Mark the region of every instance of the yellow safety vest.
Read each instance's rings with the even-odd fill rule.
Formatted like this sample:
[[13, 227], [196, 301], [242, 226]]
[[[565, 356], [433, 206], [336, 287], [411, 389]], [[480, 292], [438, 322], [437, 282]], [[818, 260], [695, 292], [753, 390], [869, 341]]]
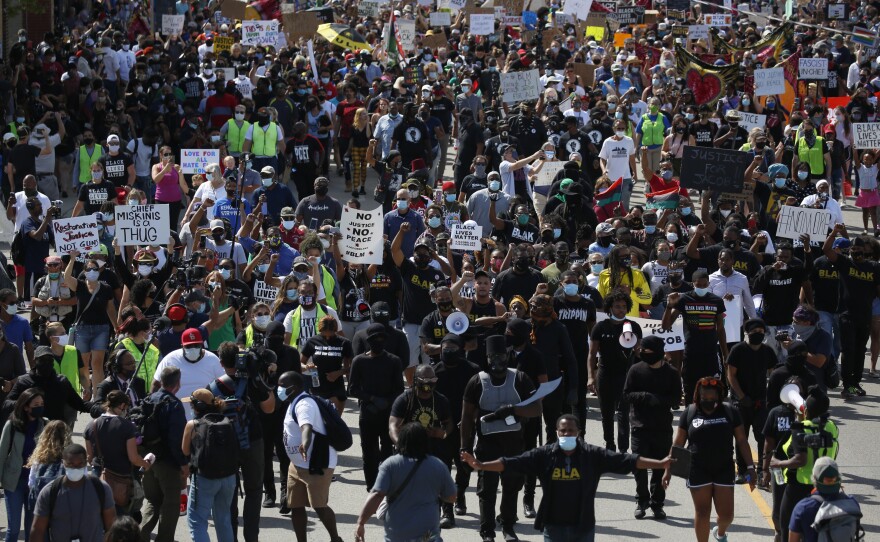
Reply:
[[[812, 474], [813, 467], [817, 458], [813, 449], [807, 447], [807, 459], [805, 464], [796, 470], [795, 475], [796, 482], [806, 485], [813, 485]], [[831, 433], [834, 439], [834, 443], [832, 447], [818, 449], [819, 457], [828, 457], [835, 459], [839, 450], [839, 442], [838, 444], [839, 431], [836, 425], [830, 420], [826, 422], [824, 430]], [[817, 426], [810, 420], [803, 420], [805, 434], [813, 434], [817, 432]], [[793, 457], [789, 452], [792, 445], [792, 436], [788, 440], [783, 446], [783, 451], [788, 458]], [[792, 469], [785, 469], [786, 480], [790, 479]]]
[[661, 145], [664, 140], [664, 132], [665, 128], [662, 113], [657, 113], [656, 120], [651, 121], [648, 114], [643, 115], [642, 120], [642, 139], [641, 144], [645, 146], [654, 145]]
[[248, 348], [253, 345], [254, 333], [254, 328], [252, 324], [249, 324], [245, 329], [245, 347]]
[[[147, 385], [148, 390], [153, 380], [159, 362], [160, 352], [153, 344], [148, 345], [146, 354], [143, 362], [135, 375], [143, 379]], [[121, 342], [124, 348], [131, 353], [135, 360], [136, 365], [139, 362], [142, 355], [142, 352], [131, 338], [124, 338]]]
[[11, 122], [7, 125], [9, 129], [8, 132], [14, 134], [17, 140], [18, 138], [18, 134], [16, 124], [15, 122]]
[[[296, 348], [299, 348], [298, 341], [301, 329], [301, 316], [303, 308], [300, 304], [295, 310], [291, 318], [291, 336], [289, 345]], [[317, 324], [323, 317], [327, 315], [326, 306], [317, 303], [316, 308], [316, 330], [317, 328]]]
[[55, 360], [55, 369], [57, 373], [66, 377], [70, 382], [74, 389], [78, 394], [81, 390], [80, 385], [80, 380], [77, 350], [75, 346], [64, 346], [64, 351], [60, 363]]
[[81, 145], [79, 149], [79, 167], [78, 178], [80, 183], [85, 184], [91, 180], [91, 166], [99, 160], [102, 156], [102, 147], [96, 144], [91, 156], [89, 155], [85, 145]]
[[259, 125], [253, 125], [252, 138], [252, 144], [251, 151], [255, 156], [262, 157], [275, 157], [277, 153], [277, 143], [278, 129], [276, 123], [270, 122], [265, 132]]
[[239, 128], [234, 119], [227, 120], [227, 148], [230, 153], [240, 153], [245, 139], [245, 134], [251, 125], [248, 121], [243, 121], [243, 125]]
[[825, 168], [824, 157], [826, 149], [824, 138], [817, 136], [812, 149], [806, 144], [806, 140], [802, 137], [798, 139], [797, 149], [797, 153], [799, 161], [809, 163], [811, 174], [819, 174], [823, 173]]
[[326, 304], [335, 310], [338, 310], [336, 299], [334, 294], [336, 283], [332, 274], [324, 265], [321, 265], [322, 285], [325, 295]]

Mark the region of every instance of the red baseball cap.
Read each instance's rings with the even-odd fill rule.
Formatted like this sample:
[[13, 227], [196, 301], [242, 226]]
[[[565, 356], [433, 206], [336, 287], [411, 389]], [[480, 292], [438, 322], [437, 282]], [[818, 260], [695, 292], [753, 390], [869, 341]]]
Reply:
[[451, 190], [454, 191], [455, 189], [455, 183], [452, 181], [446, 181], [442, 183], [442, 188], [443, 192]]
[[167, 310], [167, 315], [169, 319], [173, 322], [183, 322], [187, 320], [187, 308], [182, 304], [177, 303], [170, 306]]
[[182, 346], [186, 346], [194, 344], [202, 345], [203, 341], [202, 336], [198, 329], [194, 328], [189, 328], [184, 331], [182, 336], [181, 341]]

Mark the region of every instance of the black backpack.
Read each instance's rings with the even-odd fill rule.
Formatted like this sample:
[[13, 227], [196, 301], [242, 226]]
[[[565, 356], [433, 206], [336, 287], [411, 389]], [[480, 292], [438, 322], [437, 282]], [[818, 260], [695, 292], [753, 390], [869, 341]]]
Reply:
[[10, 249], [10, 255], [12, 260], [15, 265], [24, 265], [24, 239], [22, 231], [20, 229], [13, 237]]
[[228, 375], [224, 375], [210, 384], [208, 388], [214, 396], [224, 401], [226, 405], [223, 414], [230, 419], [236, 431], [240, 450], [246, 450], [250, 448], [249, 427], [252, 422], [250, 412], [247, 390], [248, 381], [244, 378], [234, 379]]
[[171, 396], [165, 396], [158, 402], [151, 401], [149, 398], [144, 399], [138, 406], [131, 408], [129, 417], [137, 428], [142, 438], [141, 445], [149, 451], [155, 452], [162, 445], [162, 433], [160, 425], [160, 415], [163, 405], [171, 404], [173, 400]]
[[350, 448], [353, 444], [353, 439], [351, 431], [338, 412], [336, 408], [329, 400], [316, 396], [308, 394], [301, 394], [290, 406], [292, 416], [295, 422], [299, 423], [296, 418], [295, 407], [298, 402], [306, 398], [313, 400], [317, 405], [319, 410], [327, 432], [326, 436], [328, 443], [338, 452], [342, 452]]
[[[49, 504], [48, 516], [52, 517], [55, 505], [63, 482], [67, 476], [60, 476], [49, 484]], [[106, 496], [103, 484], [99, 478], [91, 475], [86, 475], [86, 479], [90, 481], [96, 492], [100, 503], [99, 518], [101, 518], [105, 507], [105, 502]]]
[[239, 440], [232, 422], [228, 417], [220, 413], [209, 413], [198, 419], [194, 420], [194, 429], [192, 439], [191, 464], [193, 471], [209, 479], [219, 479], [233, 475], [239, 470]]

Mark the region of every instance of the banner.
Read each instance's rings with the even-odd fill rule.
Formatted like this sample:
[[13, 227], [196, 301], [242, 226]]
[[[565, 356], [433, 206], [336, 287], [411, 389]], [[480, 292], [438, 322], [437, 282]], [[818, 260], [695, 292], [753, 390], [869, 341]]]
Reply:
[[854, 148], [859, 149], [871, 149], [880, 148], [880, 122], [872, 123], [853, 123], [853, 140]]
[[760, 69], [754, 70], [754, 96], [768, 96], [781, 94], [785, 94], [785, 75], [783, 67], [776, 67], [778, 68]]
[[[684, 350], [684, 342], [683, 321], [681, 317], [677, 318], [673, 323], [670, 331], [664, 331], [662, 328], [662, 320], [655, 320], [651, 319], [627, 316], [626, 320], [636, 323], [641, 327], [642, 333], [642, 338], [652, 335], [659, 337], [665, 341], [665, 352], [672, 352]], [[597, 322], [608, 319], [608, 314], [602, 311], [597, 311], [596, 318]]]
[[780, 209], [777, 219], [777, 237], [792, 239], [799, 239], [802, 234], [809, 234], [811, 242], [822, 242], [826, 239], [831, 222], [831, 213], [825, 209], [819, 209], [799, 207], [784, 205]]
[[384, 216], [381, 207], [371, 211], [352, 209], [346, 206], [343, 209], [340, 229], [342, 233], [342, 238], [339, 243], [339, 247], [343, 260], [356, 264], [382, 264], [384, 247], [383, 226], [383, 220]]
[[153, 245], [166, 245], [170, 236], [170, 222], [169, 218], [170, 212], [168, 204], [134, 206], [126, 205], [117, 205], [114, 210], [116, 225], [116, 238], [120, 246]]
[[266, 21], [248, 20], [242, 22], [241, 37], [241, 45], [257, 46], [262, 45], [267, 45], [274, 46], [276, 42], [276, 34], [278, 30], [278, 20], [272, 20]]
[[219, 164], [220, 160], [219, 149], [182, 149], [180, 161], [181, 169], [184, 174], [205, 174], [205, 167], [211, 164]]
[[185, 15], [162, 14], [162, 34], [167, 36], [174, 35], [180, 35], [183, 30]]
[[472, 221], [468, 221], [462, 224], [456, 224], [452, 226], [450, 236], [451, 248], [454, 250], [477, 251], [481, 250], [481, 241], [483, 228]]
[[272, 304], [277, 298], [279, 288], [277, 288], [267, 284], [261, 280], [257, 280], [254, 285], [253, 292], [253, 296], [255, 300]]
[[686, 85], [693, 93], [696, 105], [711, 105], [721, 98], [726, 88], [735, 84], [736, 80], [739, 76], [739, 65], [731, 65], [715, 66], [704, 61], [695, 56], [681, 46], [676, 44], [675, 53], [677, 71], [685, 79]]
[[801, 57], [799, 60], [798, 73], [800, 79], [811, 80], [824, 80], [828, 79], [828, 58], [805, 58]]
[[539, 72], [536, 68], [532, 70], [504, 73], [500, 73], [501, 88], [504, 103], [513, 103], [537, 99], [540, 95], [541, 89]]
[[469, 18], [470, 30], [470, 34], [478, 36], [484, 36], [493, 34], [495, 30], [495, 22], [494, 15], [490, 14], [471, 14]]
[[700, 190], [709, 189], [718, 192], [729, 192], [740, 193], [743, 188], [745, 172], [753, 158], [750, 152], [694, 146], [685, 146], [682, 155], [682, 162], [680, 180], [681, 186]]
[[746, 47], [736, 47], [729, 44], [717, 34], [712, 35], [713, 44], [716, 53], [734, 53], [740, 51], [746, 51], [757, 54], [757, 63], [760, 64], [769, 57], [780, 58], [785, 42], [792, 37], [794, 26], [789, 23], [785, 23], [767, 36], [753, 45]]
[[51, 224], [55, 242], [55, 250], [58, 255], [66, 255], [75, 250], [81, 253], [86, 254], [100, 245], [97, 220], [94, 215], [90, 215], [75, 218], [63, 219], [54, 219]]

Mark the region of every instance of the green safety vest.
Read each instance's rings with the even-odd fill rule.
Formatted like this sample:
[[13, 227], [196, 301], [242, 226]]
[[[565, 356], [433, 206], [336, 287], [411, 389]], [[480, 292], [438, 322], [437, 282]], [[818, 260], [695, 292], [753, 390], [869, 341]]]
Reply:
[[91, 171], [90, 169], [93, 164], [99, 161], [102, 156], [102, 150], [101, 146], [96, 144], [91, 156], [89, 155], [85, 145], [81, 145], [79, 149], [79, 167], [78, 178], [80, 183], [85, 184], [91, 180]]
[[657, 113], [656, 120], [651, 121], [648, 114], [643, 115], [642, 120], [642, 138], [641, 143], [643, 146], [660, 145], [664, 142], [664, 134], [665, 128], [662, 113]]
[[17, 127], [14, 121], [8, 124], [8, 128], [9, 128], [8, 132], [14, 134], [17, 140], [18, 136]]
[[325, 295], [325, 299], [328, 305], [335, 310], [338, 310], [336, 299], [334, 293], [336, 285], [333, 275], [328, 271], [324, 265], [321, 265], [321, 280]]
[[[817, 458], [813, 449], [807, 447], [807, 458], [806, 463], [795, 471], [794, 477], [797, 482], [806, 485], [813, 485], [812, 472], [814, 464]], [[828, 457], [835, 459], [838, 453], [839, 447], [838, 436], [839, 438], [839, 431], [836, 425], [829, 420], [826, 423], [824, 430], [832, 434], [834, 441], [832, 448], [823, 448], [818, 450], [820, 457]], [[805, 433], [810, 434], [816, 433], [817, 426], [810, 419], [803, 422]], [[788, 440], [783, 446], [783, 451], [787, 457], [791, 457], [789, 451], [792, 445], [792, 436]], [[785, 469], [786, 480], [791, 480], [792, 469]]]
[[[154, 378], [157, 367], [159, 363], [160, 352], [154, 345], [150, 344], [144, 357], [144, 361], [134, 376], [142, 378], [149, 388]], [[142, 352], [131, 338], [126, 338], [119, 342], [127, 351], [131, 353], [137, 364], [142, 356]]]
[[254, 333], [254, 328], [252, 324], [249, 324], [245, 329], [245, 347], [248, 348], [253, 345]]
[[[289, 344], [291, 346], [299, 349], [298, 342], [301, 329], [301, 324], [302, 306], [298, 306], [293, 313], [291, 320], [291, 336]], [[323, 317], [327, 315], [326, 306], [321, 304], [316, 304], [316, 327], [317, 329], [317, 324]]]
[[64, 346], [64, 351], [60, 363], [55, 360], [55, 369], [57, 373], [66, 377], [70, 382], [76, 392], [81, 392], [77, 350], [75, 346]]
[[826, 151], [826, 147], [824, 142], [824, 138], [817, 136], [812, 148], [806, 145], [806, 140], [802, 137], [798, 139], [797, 148], [797, 155], [800, 162], [807, 162], [810, 166], [810, 170], [812, 174], [819, 174], [823, 173], [825, 168], [824, 155]]
[[252, 138], [252, 143], [251, 152], [258, 157], [275, 157], [277, 153], [277, 141], [278, 129], [276, 123], [271, 122], [265, 131], [258, 125], [253, 125]]
[[230, 153], [240, 153], [245, 139], [245, 134], [251, 125], [248, 121], [243, 121], [243, 125], [239, 128], [234, 119], [227, 120], [227, 148]]

